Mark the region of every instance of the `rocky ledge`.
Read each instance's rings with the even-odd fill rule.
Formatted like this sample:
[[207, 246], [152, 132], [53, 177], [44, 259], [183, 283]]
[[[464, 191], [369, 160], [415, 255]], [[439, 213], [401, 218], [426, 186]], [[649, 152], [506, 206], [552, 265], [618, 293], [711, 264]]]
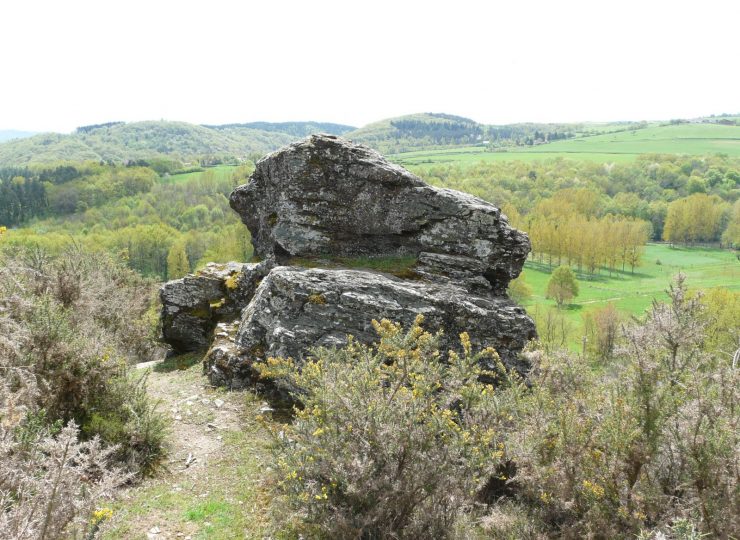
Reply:
[[430, 331], [443, 330], [441, 349], [459, 348], [459, 333], [468, 331], [475, 349], [490, 345], [497, 350], [506, 365], [525, 372], [526, 366], [516, 355], [535, 334], [534, 325], [523, 309], [504, 296], [473, 296], [466, 289], [450, 284], [438, 284], [404, 280], [374, 272], [350, 270], [307, 269], [292, 267], [276, 267], [264, 278], [235, 326], [221, 326], [218, 341], [206, 357], [205, 370], [213, 382], [222, 385], [238, 385], [252, 381], [255, 376], [251, 365], [271, 357], [287, 357], [302, 361], [314, 346], [340, 347], [346, 344], [349, 334], [360, 342], [369, 343], [377, 337], [371, 324], [373, 320], [389, 319], [409, 327], [418, 313], [424, 315], [424, 327]]
[[[236, 388], [257, 382], [253, 364], [274, 355], [303, 360], [314, 346], [343, 346], [350, 335], [365, 344], [376, 340], [371, 321], [386, 318], [409, 326], [417, 314], [424, 314], [426, 329], [444, 331], [442, 349], [457, 348], [458, 333], [468, 331], [476, 347], [493, 346], [506, 364], [524, 373], [528, 363], [517, 354], [536, 333], [532, 320], [504, 294], [509, 281], [517, 276], [530, 249], [527, 235], [512, 228], [498, 208], [468, 194], [432, 187], [371, 149], [331, 136], [321, 134], [290, 145], [260, 160], [248, 184], [233, 190], [231, 203], [251, 232], [256, 254], [265, 260], [258, 264], [241, 263], [211, 264], [203, 272], [164, 284], [161, 290], [163, 339], [179, 352], [210, 348], [203, 365], [212, 383]], [[417, 261], [402, 279], [376, 271], [288, 266], [298, 258], [313, 258], [313, 263], [361, 256], [405, 257]]]

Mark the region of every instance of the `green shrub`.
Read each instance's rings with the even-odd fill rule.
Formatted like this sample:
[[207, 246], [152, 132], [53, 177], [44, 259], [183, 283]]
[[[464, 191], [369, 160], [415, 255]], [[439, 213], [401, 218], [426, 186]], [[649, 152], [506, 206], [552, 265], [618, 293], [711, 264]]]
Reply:
[[[506, 450], [494, 428], [497, 398], [492, 387], [478, 381], [483, 372], [478, 364], [483, 357], [499, 359], [492, 348], [473, 354], [467, 334], [461, 334], [462, 354], [450, 351], [444, 360], [438, 349], [438, 337], [421, 330], [421, 315], [407, 332], [387, 321], [374, 324], [381, 340], [375, 349], [352, 341], [345, 349], [318, 349], [301, 370], [291, 360], [271, 359], [261, 368], [261, 375], [286, 385], [300, 404], [295, 421], [276, 434], [274, 452], [278, 491], [287, 505], [315, 528], [312, 532], [330, 538], [447, 538], [453, 533], [456, 520], [472, 503], [506, 459]], [[499, 373], [486, 375], [509, 378], [499, 360]]]
[[136, 376], [130, 360], [148, 360], [153, 346], [150, 338], [151, 326], [149, 321], [151, 284], [103, 254], [86, 252], [73, 244], [70, 249], [55, 258], [42, 250], [11, 250], [0, 255], [0, 380], [0, 431], [14, 432], [17, 441], [32, 440], [33, 434], [45, 430], [53, 435], [56, 428], [74, 423], [83, 439], [90, 440], [98, 435], [103, 446], [117, 448], [109, 456], [126, 465], [127, 471], [148, 473], [161, 457], [165, 427], [163, 416], [156, 412], [145, 391], [146, 377]]
[[546, 294], [547, 298], [551, 298], [555, 300], [558, 308], [579, 295], [579, 287], [574, 271], [568, 266], [560, 266], [553, 271], [550, 280], [548, 281]]
[[531, 299], [533, 292], [531, 286], [526, 281], [524, 274], [520, 274], [518, 277], [510, 282], [507, 291], [508, 295], [516, 302], [520, 304]]
[[580, 358], [566, 352], [534, 355], [540, 359], [531, 378], [531, 390], [504, 389], [498, 398], [516, 411], [514, 429], [507, 431], [506, 447], [517, 464], [517, 500], [529, 508], [535, 520], [547, 523], [566, 538], [632, 538], [645, 528], [678, 531], [678, 523], [695, 523], [698, 531], [726, 539], [740, 528], [740, 492], [738, 482], [740, 435], [740, 372], [732, 366], [730, 358], [706, 347], [708, 322], [700, 296], [688, 296], [681, 275], [669, 291], [670, 304], [655, 303], [644, 319], [626, 327], [611, 371], [596, 373]]
[[159, 463], [163, 457], [165, 437], [169, 428], [164, 417], [156, 411], [156, 404], [151, 401], [146, 392], [147, 372], [138, 375], [130, 372], [112, 379], [105, 390], [96, 401], [94, 411], [82, 426], [82, 430], [87, 439], [97, 435], [108, 445], [116, 445], [116, 450], [112, 457], [117, 461], [125, 464], [128, 470], [140, 471], [143, 475], [150, 473]]

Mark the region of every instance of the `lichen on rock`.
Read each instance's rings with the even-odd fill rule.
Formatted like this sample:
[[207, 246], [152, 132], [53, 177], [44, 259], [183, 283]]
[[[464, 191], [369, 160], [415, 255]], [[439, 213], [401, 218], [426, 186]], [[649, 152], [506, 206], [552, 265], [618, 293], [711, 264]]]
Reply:
[[261, 279], [268, 273], [273, 263], [267, 261], [262, 263], [240, 263], [232, 262], [224, 264], [209, 263], [203, 270], [180, 279], [167, 282], [160, 288], [162, 338], [177, 352], [184, 352], [207, 349], [213, 340], [213, 331], [219, 321], [236, 319], [249, 302]]
[[256, 253], [262, 257], [276, 257], [281, 262], [292, 256], [331, 255], [335, 256], [439, 254], [466, 261], [460, 264], [487, 280], [496, 292], [504, 292], [510, 280], [518, 276], [531, 246], [527, 235], [509, 226], [507, 218], [493, 205], [469, 194], [431, 186], [405, 169], [389, 162], [374, 150], [331, 135], [313, 135], [271, 154], [259, 162], [248, 184], [236, 188], [231, 194], [230, 204], [250, 230]]

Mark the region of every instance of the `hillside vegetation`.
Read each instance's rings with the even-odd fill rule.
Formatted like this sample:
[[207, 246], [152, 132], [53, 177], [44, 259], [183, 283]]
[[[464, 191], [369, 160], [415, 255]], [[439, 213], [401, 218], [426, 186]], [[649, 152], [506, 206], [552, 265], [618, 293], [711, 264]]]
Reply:
[[[731, 206], [740, 198], [740, 159], [723, 156], [689, 157], [646, 154], [630, 163], [602, 164], [581, 160], [558, 159], [529, 162], [520, 161], [437, 163], [412, 166], [410, 170], [434, 185], [468, 192], [500, 206], [519, 227], [529, 231], [536, 216], [545, 214], [552, 225], [561, 223], [564, 214], [583, 214], [588, 218], [602, 218], [608, 215], [636, 218], [649, 222], [652, 228], [650, 238], [662, 240], [671, 205], [682, 207], [682, 201], [708, 197], [715, 211], [709, 235], [702, 238], [697, 237], [687, 242], [720, 241], [723, 231], [731, 230], [724, 242], [739, 244], [740, 240], [732, 225], [736, 218]], [[696, 219], [698, 214], [675, 213], [684, 223], [697, 226], [711, 216], [703, 214], [701, 220]], [[535, 245], [535, 251], [548, 251], [545, 247]], [[667, 238], [684, 244], [688, 240]]]
[[[53, 216], [28, 223], [23, 229], [9, 230], [5, 245], [17, 246], [22, 245], [40, 246], [55, 253], [74, 242], [96, 249], [103, 248], [115, 254], [141, 274], [163, 280], [181, 276], [209, 261], [249, 260], [252, 252], [249, 233], [229, 206], [227, 197], [237, 183], [242, 183], [251, 170], [251, 165], [239, 167], [210, 168], [205, 172], [184, 174], [160, 179], [150, 169], [141, 167], [105, 167], [101, 178], [143, 178], [147, 183], [140, 189], [119, 193], [117, 198], [99, 198], [99, 204], [89, 206], [72, 204], [69, 211], [56, 207], [46, 211]], [[69, 197], [85, 196], [71, 184], [61, 184]]]
[[536, 123], [524, 123], [505, 125], [485, 125], [467, 118], [441, 113], [421, 113], [381, 120], [346, 134], [347, 138], [367, 144], [384, 153], [399, 153], [410, 152], [420, 149], [446, 149], [453, 152], [456, 148], [487, 150], [528, 145], [543, 144], [547, 142], [625, 129], [642, 127], [647, 124], [626, 122], [609, 124], [559, 123], [550, 124]]
[[4, 132], [0, 132], [0, 166], [14, 166], [38, 163], [93, 160], [119, 163], [165, 157], [187, 163], [215, 164], [255, 159], [291, 141], [319, 132], [340, 135], [369, 145], [385, 154], [396, 154], [396, 161], [406, 164], [456, 161], [503, 160], [515, 159], [528, 161], [557, 156], [567, 156], [603, 162], [630, 160], [643, 153], [670, 153], [693, 154], [723, 153], [739, 156], [738, 119], [730, 116], [696, 119], [690, 123], [682, 120], [668, 123], [628, 122], [594, 123], [523, 123], [503, 125], [485, 125], [464, 117], [440, 113], [420, 113], [381, 120], [357, 129], [348, 125], [320, 122], [256, 122], [215, 125], [196, 125], [183, 122], [151, 121], [130, 123], [112, 122], [81, 127], [69, 135], [47, 133], [3, 142]]
[[236, 162], [260, 156], [307, 134], [328, 129], [345, 132], [350, 127], [328, 124], [295, 122], [283, 124], [256, 123], [206, 127], [182, 122], [147, 121], [132, 123], [115, 122], [78, 128], [74, 133], [67, 135], [51, 133], [37, 135], [0, 144], [0, 166], [13, 166], [59, 162], [100, 161], [118, 163], [164, 157], [190, 163], [205, 163]]

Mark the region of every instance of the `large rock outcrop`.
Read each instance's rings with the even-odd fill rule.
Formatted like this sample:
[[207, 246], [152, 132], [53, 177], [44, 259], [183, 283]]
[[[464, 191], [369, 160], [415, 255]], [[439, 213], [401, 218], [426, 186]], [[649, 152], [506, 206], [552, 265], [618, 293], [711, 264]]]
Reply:
[[[433, 187], [369, 149], [332, 136], [312, 136], [261, 159], [248, 184], [234, 189], [230, 202], [251, 231], [256, 253], [266, 260], [258, 264], [209, 265], [203, 272], [165, 284], [161, 290], [163, 337], [178, 352], [210, 347], [203, 365], [213, 384], [237, 387], [255, 383], [254, 363], [275, 355], [304, 359], [313, 346], [344, 346], [349, 335], [366, 344], [376, 339], [371, 320], [388, 319], [409, 325], [418, 313], [424, 315], [427, 330], [444, 330], [442, 349], [458, 347], [458, 333], [468, 331], [476, 347], [493, 346], [507, 365], [524, 372], [528, 364], [517, 355], [536, 334], [532, 320], [504, 294], [507, 286], [520, 272], [530, 244], [526, 235], [510, 227], [505, 216], [492, 204], [462, 193]], [[404, 279], [376, 271], [338, 268], [337, 258], [358, 256], [411, 257], [413, 268], [400, 273]], [[312, 258], [312, 265], [331, 259], [331, 268], [305, 268], [292, 265], [297, 258]]]
[[528, 236], [510, 226], [498, 208], [474, 196], [451, 190], [432, 187], [401, 167], [390, 163], [375, 150], [329, 135], [315, 135], [277, 151], [258, 163], [249, 183], [235, 188], [229, 202], [250, 230], [256, 253], [263, 258], [275, 256], [280, 260], [295, 256], [413, 255], [433, 262], [424, 268], [431, 274], [444, 274], [447, 267], [466, 277], [483, 276], [496, 292], [503, 293], [510, 280], [518, 276], [530, 248]]
[[441, 349], [459, 348], [459, 333], [469, 331], [475, 349], [491, 346], [498, 350], [505, 364], [522, 372], [527, 367], [515, 356], [535, 334], [534, 325], [523, 309], [505, 297], [472, 295], [466, 289], [450, 284], [438, 284], [404, 280], [374, 272], [346, 270], [307, 269], [292, 267], [277, 267], [261, 282], [252, 300], [243, 312], [238, 326], [223, 325], [217, 333], [217, 340], [206, 359], [206, 371], [214, 382], [233, 385], [253, 378], [252, 364], [273, 357], [289, 357], [302, 360], [313, 346], [340, 347], [346, 344], [349, 334], [364, 344], [377, 339], [371, 320], [388, 319], [409, 326], [418, 314], [424, 315], [426, 329], [432, 331], [443, 330]]

